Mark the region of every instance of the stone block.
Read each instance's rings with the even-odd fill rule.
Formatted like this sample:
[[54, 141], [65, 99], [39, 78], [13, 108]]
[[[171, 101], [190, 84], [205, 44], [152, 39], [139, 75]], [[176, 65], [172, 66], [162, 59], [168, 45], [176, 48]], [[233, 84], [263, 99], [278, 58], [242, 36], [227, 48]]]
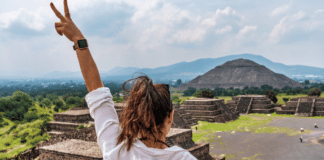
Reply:
[[319, 107], [314, 107], [314, 111], [324, 111], [324, 106], [322, 107], [323, 106]]
[[312, 102], [300, 102], [300, 104], [298, 108], [298, 112], [296, 113], [310, 113], [312, 105]]
[[209, 144], [207, 143], [197, 143], [197, 146], [192, 147], [187, 150], [195, 157], [199, 160], [205, 160], [205, 157], [209, 155]]
[[280, 110], [282, 111], [277, 110], [276, 113], [279, 114], [295, 114], [295, 110]]
[[284, 110], [292, 110], [296, 111], [297, 106], [293, 107], [283, 107], [285, 106], [281, 107], [283, 111]]
[[297, 107], [298, 101], [287, 101], [286, 104], [287, 107]]
[[185, 110], [209, 110], [211, 111], [216, 110], [219, 108], [215, 105], [183, 105], [179, 108]]
[[253, 99], [252, 104], [271, 104], [271, 100], [267, 99], [269, 100], [257, 100]]
[[186, 110], [186, 113], [191, 113], [193, 117], [194, 116], [215, 116], [221, 114], [221, 111], [219, 110], [211, 111], [197, 110]]
[[251, 107], [253, 109], [268, 109], [273, 107], [273, 105], [269, 104], [252, 104]]
[[317, 102], [316, 100], [315, 105], [315, 107], [324, 107], [324, 102]]
[[314, 116], [324, 116], [324, 111], [315, 111], [313, 115]]

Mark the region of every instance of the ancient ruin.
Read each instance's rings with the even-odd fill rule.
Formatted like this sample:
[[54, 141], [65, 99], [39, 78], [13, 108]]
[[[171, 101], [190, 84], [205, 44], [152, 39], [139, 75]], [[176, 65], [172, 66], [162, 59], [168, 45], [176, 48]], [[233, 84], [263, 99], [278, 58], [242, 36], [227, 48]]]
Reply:
[[289, 101], [286, 102], [286, 105], [284, 105], [280, 108], [283, 110], [277, 110], [276, 114], [294, 114], [297, 116], [304, 116], [308, 117], [317, 116], [324, 116], [324, 98], [318, 97], [297, 97], [299, 98], [294, 98]]
[[197, 77], [189, 82], [178, 87], [176, 90], [180, 91], [184, 91], [191, 87], [195, 88], [198, 90], [202, 88], [206, 88], [213, 90], [218, 87], [219, 88], [225, 88], [225, 89], [233, 87], [234, 89], [237, 88], [242, 89], [246, 86], [251, 87], [260, 87], [265, 84], [273, 87], [274, 88], [281, 89], [286, 86], [293, 87], [291, 88], [300, 87], [304, 87], [302, 84], [291, 79], [282, 74], [275, 73], [264, 66], [256, 63], [250, 60], [244, 59], [235, 59], [237, 60], [228, 61], [222, 65], [218, 66], [213, 69], [202, 75]]
[[230, 99], [226, 105], [229, 108], [233, 111], [237, 111], [240, 113], [248, 114], [249, 113], [271, 113], [275, 111], [274, 106], [275, 108], [275, 104], [267, 97], [263, 95], [241, 95], [237, 96], [233, 96], [231, 101]]
[[192, 117], [198, 120], [203, 121], [214, 122], [218, 122], [225, 123], [225, 122], [237, 119], [239, 115], [239, 112], [234, 112], [227, 107], [224, 103], [223, 99], [202, 98], [194, 98], [196, 99], [185, 100], [178, 110], [179, 110], [180, 113], [185, 114], [183, 113], [192, 114]]
[[[179, 109], [179, 105], [177, 103], [173, 103], [175, 109], [174, 122], [171, 129], [166, 138], [166, 143], [170, 146], [177, 145], [187, 150], [199, 160], [219, 159], [216, 157], [212, 157], [209, 153], [209, 143], [194, 143], [192, 140], [192, 131], [189, 126], [197, 122], [196, 118], [192, 120], [192, 119], [190, 114], [179, 114], [177, 110]], [[92, 142], [75, 139], [68, 139], [68, 140], [52, 145], [39, 147], [38, 149], [42, 157], [50, 156], [65, 159], [69, 158], [72, 159], [85, 159], [89, 160], [98, 159], [102, 159], [102, 154], [98, 145], [96, 142]], [[70, 132], [75, 131], [80, 124], [84, 124], [86, 126], [93, 124], [95, 125], [94, 121], [90, 115], [89, 109], [85, 109], [77, 110], [70, 110], [63, 113], [54, 113], [54, 120], [48, 124], [48, 132], [51, 136], [53, 135], [62, 134], [65, 132]], [[125, 103], [115, 103], [115, 107], [120, 120], [123, 118], [120, 116]], [[181, 117], [186, 117], [185, 120]], [[188, 129], [181, 129], [183, 128], [190, 128]], [[87, 146], [86, 148], [81, 146]]]

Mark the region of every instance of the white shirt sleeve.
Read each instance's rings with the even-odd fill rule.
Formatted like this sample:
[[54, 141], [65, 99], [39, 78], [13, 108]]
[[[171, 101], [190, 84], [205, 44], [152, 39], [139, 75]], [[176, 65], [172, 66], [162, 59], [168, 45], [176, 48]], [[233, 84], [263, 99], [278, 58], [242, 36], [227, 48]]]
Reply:
[[104, 87], [102, 87], [92, 91], [85, 96], [86, 101], [90, 112], [90, 116], [94, 119], [97, 138], [97, 142], [101, 149], [102, 153], [106, 153], [110, 151], [114, 148], [116, 147], [117, 139], [118, 135], [119, 135], [121, 130], [119, 126], [119, 122], [117, 113], [114, 107], [114, 103], [112, 99], [113, 98], [109, 89], [110, 88]]

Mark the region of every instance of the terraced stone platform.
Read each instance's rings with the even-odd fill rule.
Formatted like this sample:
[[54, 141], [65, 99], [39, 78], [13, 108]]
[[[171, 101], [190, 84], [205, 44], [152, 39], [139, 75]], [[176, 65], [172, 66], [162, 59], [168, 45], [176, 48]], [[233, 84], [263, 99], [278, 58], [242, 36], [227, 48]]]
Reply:
[[282, 110], [275, 112], [278, 114], [294, 114], [297, 116], [324, 116], [324, 98], [318, 97], [296, 97], [298, 98], [294, 98], [289, 101], [286, 102], [286, 105], [282, 106]]
[[232, 109], [235, 107], [235, 109], [234, 110], [239, 112], [242, 113], [248, 114], [249, 113], [266, 113], [264, 114], [272, 113], [275, 111], [274, 106], [275, 108], [275, 104], [267, 97], [263, 95], [240, 95], [238, 96], [234, 96], [233, 95], [232, 100], [228, 101], [227, 106]]
[[225, 107], [224, 101], [223, 99], [219, 99], [201, 98], [194, 98], [196, 99], [185, 100], [181, 106], [180, 105], [180, 109], [183, 111], [181, 112], [192, 114], [192, 117], [196, 118], [196, 119], [201, 121], [216, 122], [224, 123], [227, 121], [238, 119], [239, 113], [234, 113], [226, 105]]
[[[102, 159], [101, 150], [96, 142], [92, 142], [74, 139], [70, 139], [53, 145], [40, 147], [39, 150], [41, 157], [51, 157], [54, 159], [76, 159], [87, 160]], [[80, 123], [86, 126], [93, 124], [94, 126], [95, 124], [91, 117], [88, 109], [82, 109], [80, 110], [70, 110], [63, 113], [58, 113], [54, 114], [54, 120], [48, 124], [48, 132], [51, 136], [57, 134], [61, 134], [65, 132], [70, 132], [76, 130]], [[205, 160], [217, 159], [217, 157], [212, 157], [209, 153], [209, 143], [194, 143], [192, 140], [192, 129], [171, 128], [166, 138], [166, 143], [170, 146], [176, 145], [186, 149], [199, 160]], [[119, 116], [123, 107], [123, 103], [115, 103], [115, 107]]]

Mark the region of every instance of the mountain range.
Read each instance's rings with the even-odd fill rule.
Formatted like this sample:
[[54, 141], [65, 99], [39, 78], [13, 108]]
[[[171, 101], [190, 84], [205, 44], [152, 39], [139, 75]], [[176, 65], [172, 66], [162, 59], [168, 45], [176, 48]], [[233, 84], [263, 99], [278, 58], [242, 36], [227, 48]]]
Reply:
[[[270, 60], [259, 55], [245, 53], [245, 54], [234, 55], [226, 56], [218, 58], [205, 58], [196, 60], [191, 62], [187, 62], [183, 61], [172, 65], [159, 67], [153, 69], [149, 68], [123, 67], [116, 67], [108, 71], [99, 71], [101, 76], [102, 80], [106, 79], [117, 80], [125, 80], [130, 79], [135, 72], [140, 72], [144, 73], [154, 80], [171, 80], [180, 79], [189, 81], [200, 75], [204, 74], [210, 70], [229, 61], [241, 58], [250, 60], [255, 62], [266, 67], [276, 73], [283, 74], [290, 78], [298, 78], [298, 76], [303, 77], [309, 75], [324, 77], [324, 68], [320, 68], [301, 65], [287, 65], [280, 63], [273, 62]], [[76, 72], [72, 72], [66, 71], [65, 72], [57, 71], [46, 73], [25, 72], [15, 73], [0, 71], [0, 79], [27, 78], [59, 79], [65, 78], [78, 79], [83, 79], [81, 71]]]

